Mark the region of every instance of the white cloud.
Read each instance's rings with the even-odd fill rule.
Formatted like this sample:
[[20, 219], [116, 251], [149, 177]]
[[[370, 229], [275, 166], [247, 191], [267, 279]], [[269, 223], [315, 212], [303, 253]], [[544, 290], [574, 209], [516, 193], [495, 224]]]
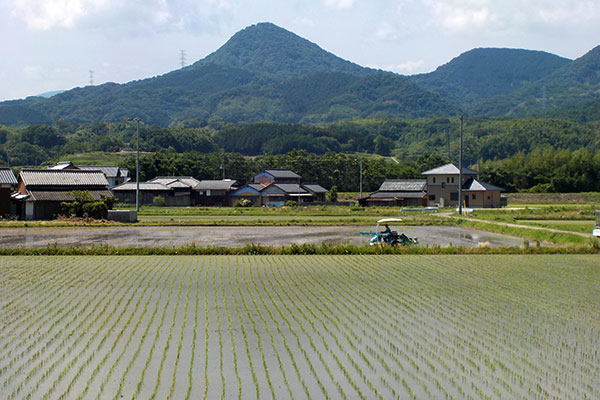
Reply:
[[424, 60], [414, 60], [408, 61], [400, 64], [384, 65], [368, 65], [368, 67], [376, 69], [380, 69], [382, 70], [395, 72], [403, 74], [410, 74], [418, 72], [422, 72], [421, 71], [425, 64]]
[[[600, 16], [600, 3], [596, 0], [582, 0], [578, 1], [568, 0], [505, 0], [501, 1], [489, 0], [420, 0], [429, 12], [432, 24], [438, 26], [448, 33], [462, 33], [469, 32], [477, 34], [482, 31], [491, 31], [518, 30], [527, 29], [533, 26], [546, 26], [550, 28], [565, 28], [582, 24], [597, 24]], [[405, 4], [408, 0], [399, 0], [399, 7]]]
[[113, 27], [121, 25], [127, 29], [135, 29], [154, 28], [178, 30], [190, 27], [196, 28], [203, 24], [207, 25], [214, 24], [215, 16], [228, 11], [232, 8], [233, 0], [131, 0], [125, 1], [117, 0], [0, 0], [3, 6], [13, 16], [25, 23], [28, 28], [32, 30], [44, 31], [56, 28], [82, 28]]
[[342, 9], [349, 8], [353, 6], [355, 0], [324, 0], [324, 4], [328, 7], [336, 9]]

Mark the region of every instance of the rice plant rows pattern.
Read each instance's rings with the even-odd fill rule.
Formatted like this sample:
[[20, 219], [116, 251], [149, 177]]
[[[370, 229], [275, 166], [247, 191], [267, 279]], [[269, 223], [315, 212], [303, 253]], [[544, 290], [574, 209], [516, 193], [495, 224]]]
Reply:
[[194, 398], [261, 399], [391, 399], [600, 398], [600, 261], [597, 256], [294, 256], [0, 257], [0, 399], [190, 399]]

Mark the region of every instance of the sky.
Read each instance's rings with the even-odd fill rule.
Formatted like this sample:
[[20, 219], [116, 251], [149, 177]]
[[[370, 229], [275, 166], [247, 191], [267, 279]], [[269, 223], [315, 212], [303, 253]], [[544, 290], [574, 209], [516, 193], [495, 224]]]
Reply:
[[163, 74], [181, 67], [181, 50], [185, 50], [185, 64], [191, 64], [215, 51], [239, 30], [259, 22], [272, 22], [317, 44], [324, 49], [359, 65], [388, 70], [407, 75], [432, 71], [464, 52], [477, 47], [504, 47], [542, 50], [572, 59], [579, 57], [600, 44], [600, 0], [269, 0], [0, 0], [0, 100], [16, 99], [56, 90], [64, 90], [93, 83], [116, 82], [121, 83]]

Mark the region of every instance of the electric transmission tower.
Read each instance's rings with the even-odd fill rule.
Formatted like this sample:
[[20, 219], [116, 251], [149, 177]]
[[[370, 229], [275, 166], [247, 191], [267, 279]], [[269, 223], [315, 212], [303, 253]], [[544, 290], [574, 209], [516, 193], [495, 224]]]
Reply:
[[184, 50], [180, 50], [180, 62], [182, 69], [186, 64], [186, 51]]
[[94, 84], [94, 70], [89, 70], [89, 83], [92, 87]]

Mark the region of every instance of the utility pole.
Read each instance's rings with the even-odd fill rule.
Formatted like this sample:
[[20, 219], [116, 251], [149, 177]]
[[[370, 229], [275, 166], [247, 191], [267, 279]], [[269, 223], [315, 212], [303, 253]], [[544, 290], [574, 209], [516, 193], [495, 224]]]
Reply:
[[185, 66], [186, 62], [186, 51], [184, 50], [180, 50], [180, 60], [181, 68], [183, 68]]
[[128, 119], [131, 121], [136, 122], [136, 139], [137, 143], [136, 156], [136, 212], [139, 213], [140, 204], [139, 185], [140, 177], [139, 156], [140, 152], [139, 151], [139, 124], [142, 120], [138, 117]]
[[458, 192], [459, 202], [459, 214], [462, 215], [462, 204], [463, 202], [462, 193], [463, 177], [462, 179], [463, 167], [463, 117], [461, 114], [460, 119], [460, 137], [459, 160], [459, 188]]
[[363, 195], [362, 193], [363, 191], [363, 172], [362, 159], [360, 159], [359, 162], [359, 172], [360, 170], [359, 177], [359, 188], [360, 192], [359, 199], [362, 199]]
[[222, 179], [225, 180], [225, 154], [223, 151], [222, 155], [222, 159], [221, 163], [220, 168], [222, 171]]

